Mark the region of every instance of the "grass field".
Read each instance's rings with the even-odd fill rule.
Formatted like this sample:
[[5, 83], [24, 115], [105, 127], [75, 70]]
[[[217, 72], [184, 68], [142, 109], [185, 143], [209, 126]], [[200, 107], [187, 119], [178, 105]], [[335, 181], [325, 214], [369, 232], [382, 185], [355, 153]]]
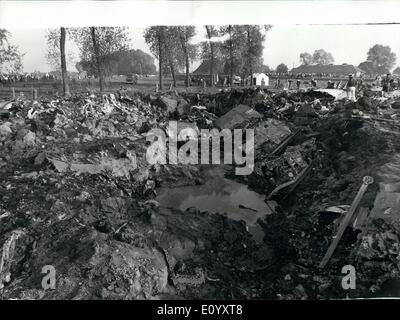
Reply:
[[[27, 97], [32, 97], [33, 93], [33, 90], [37, 90], [38, 96], [48, 96], [62, 93], [62, 88], [61, 81], [57, 80], [51, 81], [18, 82], [13, 84], [0, 84], [0, 98], [7, 98], [12, 97], [14, 91], [16, 96], [22, 94]], [[114, 92], [121, 88], [131, 91], [155, 91], [156, 85], [158, 82], [158, 77], [140, 78], [137, 84], [127, 84], [124, 80], [119, 78], [115, 79], [107, 79], [105, 83], [105, 92]], [[97, 79], [92, 79], [90, 80], [74, 80], [69, 82], [70, 90], [72, 93], [85, 92], [99, 92], [99, 84]], [[172, 78], [165, 78], [163, 82], [164, 86], [164, 90], [169, 90], [172, 83]], [[176, 90], [186, 90], [183, 81], [178, 81]], [[196, 87], [195, 91], [199, 91], [199, 87]]]
[[[50, 81], [18, 82], [14, 84], [0, 84], [0, 99], [10, 99], [13, 95], [13, 87], [16, 96], [23, 94], [26, 97], [33, 97], [33, 90], [37, 90], [38, 97], [45, 96], [53, 96], [62, 93], [61, 81], [57, 80]], [[119, 89], [122, 88], [129, 92], [142, 91], [154, 92], [158, 81], [158, 76], [150, 76], [139, 79], [137, 84], [127, 84], [124, 77], [119, 77], [110, 79], [106, 79], [105, 92], [114, 92]], [[74, 80], [69, 82], [71, 93], [88, 92], [99, 92], [99, 85], [97, 79], [92, 79], [90, 80]], [[186, 88], [183, 81], [177, 81], [177, 87], [173, 90], [191, 92], [214, 92], [225, 87], [203, 88], [199, 86], [191, 86], [190, 88]], [[163, 82], [164, 84], [164, 91], [168, 91], [171, 87], [172, 81], [172, 77], [165, 77]], [[319, 88], [326, 88], [328, 79], [316, 79]], [[275, 78], [270, 78], [270, 84], [266, 89], [273, 89], [275, 81]], [[301, 88], [310, 86], [310, 84], [303, 84], [303, 81], [309, 81], [308, 79], [302, 80]], [[337, 81], [341, 80], [345, 84], [346, 78], [338, 79], [331, 79]], [[292, 85], [292, 89], [295, 89], [296, 81], [294, 78]], [[287, 88], [287, 80], [281, 80], [281, 81]]]

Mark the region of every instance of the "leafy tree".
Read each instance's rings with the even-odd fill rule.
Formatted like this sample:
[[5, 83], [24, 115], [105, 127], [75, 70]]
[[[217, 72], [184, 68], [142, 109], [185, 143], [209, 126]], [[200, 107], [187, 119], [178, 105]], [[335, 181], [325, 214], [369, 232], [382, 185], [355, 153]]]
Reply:
[[177, 70], [184, 66], [182, 51], [180, 49], [180, 45], [176, 27], [167, 27], [165, 33], [165, 49], [164, 49], [166, 56], [167, 60], [167, 64], [166, 69], [170, 71], [172, 78], [173, 82], [173, 86], [176, 87], [177, 85], [176, 78], [176, 74]]
[[176, 28], [176, 33], [179, 39], [185, 63], [185, 68], [186, 78], [185, 83], [186, 87], [190, 87], [190, 60], [196, 58], [197, 54], [197, 46], [190, 43], [190, 39], [195, 35], [195, 26], [181, 26]]
[[276, 69], [276, 72], [279, 73], [287, 73], [288, 71], [288, 67], [284, 64], [282, 63], [278, 65]]
[[163, 26], [153, 26], [146, 29], [144, 33], [144, 37], [146, 42], [149, 46], [150, 50], [153, 54], [158, 60], [159, 64], [159, 87], [161, 91], [163, 88], [163, 72], [165, 56], [166, 38], [166, 31], [167, 27]]
[[385, 46], [378, 44], [377, 44], [372, 47], [369, 50], [367, 54], [367, 60], [372, 62], [374, 70], [378, 70], [378, 68], [383, 68], [389, 70], [390, 70], [394, 67], [397, 58], [395, 53], [393, 52], [389, 46]]
[[310, 53], [306, 52], [300, 54], [300, 61], [301, 65], [311, 65], [313, 62], [313, 57]]
[[233, 83], [233, 77], [235, 73], [239, 73], [242, 69], [244, 62], [242, 58], [242, 47], [245, 42], [246, 38], [241, 27], [236, 25], [228, 25], [220, 27], [219, 31], [221, 35], [227, 36], [227, 38], [222, 45], [222, 53], [224, 57], [226, 57], [225, 67], [229, 74], [230, 82], [231, 86]]
[[327, 52], [326, 51], [322, 49], [317, 49], [319, 50], [315, 50], [312, 59], [313, 60], [313, 64], [317, 64], [326, 65], [334, 63], [334, 59], [331, 53]]
[[361, 63], [357, 66], [368, 74], [372, 75], [381, 74], [386, 74], [390, 72], [390, 70], [382, 66], [378, 67], [375, 62], [370, 61], [366, 61]]
[[176, 72], [184, 68], [185, 68], [186, 78], [186, 87], [190, 84], [189, 78], [190, 70], [190, 60], [194, 59], [197, 55], [197, 46], [190, 42], [191, 38], [195, 35], [195, 26], [168, 26], [170, 27], [157, 26], [148, 28], [145, 32], [145, 40], [149, 45], [152, 52], [156, 57], [160, 57], [160, 49], [163, 54], [161, 57], [163, 63], [160, 64], [160, 71], [170, 71], [173, 81], [173, 86], [176, 86]]
[[[218, 55], [221, 56], [224, 62], [224, 72], [229, 73], [230, 83], [232, 84], [234, 74], [239, 74], [242, 76], [250, 75], [257, 71], [261, 71], [263, 61], [262, 56], [264, 47], [265, 33], [269, 31], [271, 27], [270, 25], [229, 25], [222, 26], [217, 29], [213, 26], [206, 26], [207, 36], [209, 41], [203, 44], [203, 58], [206, 56], [211, 59], [210, 68], [210, 73], [213, 77], [214, 61]], [[225, 36], [226, 40], [220, 44], [209, 40], [218, 35]]]
[[[108, 66], [106, 70], [106, 75], [128, 75], [133, 73], [138, 74], [156, 74], [156, 67], [154, 63], [154, 58], [150, 55], [138, 49], [138, 50], [119, 51], [111, 54], [107, 57], [107, 61], [109, 61]], [[79, 72], [86, 71], [87, 75], [92, 75], [96, 74], [96, 70], [92, 68], [91, 63], [85, 63], [85, 61], [82, 61], [76, 64], [76, 68]]]
[[23, 54], [21, 54], [17, 46], [11, 44], [10, 41], [11, 34], [5, 29], [0, 29], [0, 72], [15, 73], [21, 72], [23, 68], [22, 62]]
[[87, 28], [79, 28], [71, 30], [71, 34], [79, 46], [81, 61], [84, 65], [89, 66], [93, 70], [95, 70], [95, 74], [99, 77], [100, 90], [102, 93], [104, 86], [104, 75], [112, 60], [110, 60], [111, 54], [118, 51], [129, 49], [129, 42], [128, 29], [124, 27], [91, 27]]
[[[45, 56], [47, 64], [51, 67], [53, 71], [61, 71], [61, 57], [60, 46], [61, 28], [57, 29], [48, 29], [45, 38], [46, 36], [47, 47], [46, 56]], [[65, 54], [66, 58], [67, 67], [72, 65], [76, 66], [77, 58], [72, 50], [66, 50]], [[70, 36], [70, 29], [66, 27], [66, 42]]]
[[[262, 32], [262, 26], [256, 25], [245, 25], [241, 27], [241, 28], [245, 35], [246, 40], [243, 44], [242, 59], [245, 63], [243, 67], [242, 74], [246, 74], [251, 75], [254, 73], [254, 70], [260, 70], [262, 66], [262, 55], [263, 53], [265, 36]], [[267, 31], [272, 27], [270, 26], [264, 26], [264, 30]]]
[[207, 60], [210, 61], [210, 74], [211, 86], [214, 86], [215, 79], [214, 74], [214, 68], [216, 59], [220, 56], [220, 47], [219, 43], [213, 41], [213, 38], [218, 36], [220, 34], [219, 33], [218, 29], [214, 26], [210, 25], [206, 25], [205, 27], [208, 40], [202, 43], [202, 56], [203, 60]]
[[116, 56], [117, 66], [116, 70], [115, 70], [114, 74], [123, 74], [127, 75], [132, 73], [144, 75], [152, 74], [156, 74], [156, 67], [154, 63], [154, 58], [150, 55], [146, 53], [139, 49], [135, 50], [123, 51], [113, 54]]
[[272, 70], [268, 65], [262, 65], [261, 70], [261, 72], [265, 73], [269, 73], [273, 71]]
[[313, 55], [309, 54], [311, 53], [305, 52], [301, 53], [299, 57], [301, 65], [310, 65], [317, 64], [326, 65], [334, 63], [334, 59], [331, 53], [327, 52], [323, 49], [319, 49], [314, 51]]

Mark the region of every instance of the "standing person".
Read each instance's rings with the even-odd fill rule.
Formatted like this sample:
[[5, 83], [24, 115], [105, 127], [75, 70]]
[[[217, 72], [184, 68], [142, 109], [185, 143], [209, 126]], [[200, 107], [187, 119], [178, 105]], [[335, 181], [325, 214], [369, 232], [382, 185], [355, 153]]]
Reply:
[[296, 82], [297, 88], [298, 91], [300, 88], [301, 81], [299, 80], [297, 80]]
[[291, 89], [292, 79], [289, 79], [288, 82], [288, 89], [290, 90]]
[[311, 84], [313, 88], [314, 86], [314, 89], [317, 85], [317, 84], [316, 80], [312, 77], [311, 80]]
[[390, 77], [390, 73], [388, 73], [384, 79], [382, 81], [382, 91], [385, 93], [389, 92], [391, 83], [392, 81]]
[[348, 99], [349, 99], [354, 102], [356, 101], [356, 87], [357, 83], [355, 79], [354, 79], [352, 74], [349, 74], [349, 79], [347, 83], [347, 95]]

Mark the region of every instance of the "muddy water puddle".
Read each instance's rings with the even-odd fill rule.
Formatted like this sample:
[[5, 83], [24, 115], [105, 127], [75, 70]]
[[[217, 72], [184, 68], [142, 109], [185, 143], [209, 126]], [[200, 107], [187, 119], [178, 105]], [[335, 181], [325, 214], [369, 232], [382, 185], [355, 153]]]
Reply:
[[258, 219], [272, 213], [274, 202], [265, 203], [265, 196], [257, 193], [251, 190], [245, 185], [224, 177], [224, 169], [221, 167], [213, 167], [205, 171], [205, 183], [201, 185], [189, 186], [173, 188], [159, 188], [157, 191], [157, 200], [162, 206], [185, 210], [193, 206], [201, 211], [224, 214], [231, 219], [239, 221], [243, 220], [246, 224], [248, 230], [256, 242], [261, 242], [264, 235], [262, 228], [257, 222]]

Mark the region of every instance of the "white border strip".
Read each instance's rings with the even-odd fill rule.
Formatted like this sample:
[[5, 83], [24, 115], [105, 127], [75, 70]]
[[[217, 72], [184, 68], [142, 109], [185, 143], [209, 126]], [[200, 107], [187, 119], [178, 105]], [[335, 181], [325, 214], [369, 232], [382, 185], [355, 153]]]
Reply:
[[320, 1], [198, 1], [136, 0], [138, 1], [0, 1], [0, 28], [44, 28], [64, 26], [69, 27], [87, 26], [91, 25], [102, 26], [138, 26], [142, 27], [150, 25], [195, 25], [214, 24], [218, 25], [229, 24], [267, 24], [282, 25], [305, 24], [331, 24], [400, 23], [400, 1], [390, 0], [357, 1], [345, 0], [334, 1], [328, 0]]

